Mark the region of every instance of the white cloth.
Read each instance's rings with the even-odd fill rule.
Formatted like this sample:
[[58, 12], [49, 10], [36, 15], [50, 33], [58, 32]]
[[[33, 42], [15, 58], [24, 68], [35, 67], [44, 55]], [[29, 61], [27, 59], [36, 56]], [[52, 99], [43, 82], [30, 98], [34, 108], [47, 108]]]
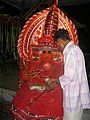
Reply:
[[63, 52], [64, 56], [64, 75], [59, 78], [63, 91], [63, 99], [64, 109], [65, 109], [71, 112], [74, 111], [79, 111], [85, 108], [90, 108], [90, 94], [89, 90], [87, 77], [86, 72], [84, 56], [80, 48], [78, 47], [80, 46], [75, 45], [73, 41], [70, 41], [65, 48]]
[[64, 115], [63, 120], [81, 120], [82, 118], [83, 110], [82, 110], [78, 112], [69, 112], [65, 110], [64, 113]]

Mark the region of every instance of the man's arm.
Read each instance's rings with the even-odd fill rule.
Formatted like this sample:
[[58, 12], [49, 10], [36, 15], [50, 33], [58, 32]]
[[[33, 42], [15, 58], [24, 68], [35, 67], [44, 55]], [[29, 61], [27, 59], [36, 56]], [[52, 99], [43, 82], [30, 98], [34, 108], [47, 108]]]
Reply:
[[74, 79], [77, 72], [76, 67], [77, 69], [77, 57], [76, 53], [73, 53], [72, 51], [70, 52], [69, 53], [66, 57], [64, 63], [65, 61], [64, 66], [64, 75], [63, 76], [59, 78], [61, 85], [62, 88], [69, 84], [71, 82], [75, 80], [76, 79]]

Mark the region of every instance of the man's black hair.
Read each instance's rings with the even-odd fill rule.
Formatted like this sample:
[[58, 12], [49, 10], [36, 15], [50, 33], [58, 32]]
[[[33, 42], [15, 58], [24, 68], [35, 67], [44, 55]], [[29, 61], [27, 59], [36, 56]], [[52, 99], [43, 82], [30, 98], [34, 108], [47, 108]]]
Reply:
[[63, 41], [70, 40], [69, 34], [67, 30], [63, 29], [59, 29], [56, 33], [54, 39], [56, 42], [58, 38], [61, 38]]

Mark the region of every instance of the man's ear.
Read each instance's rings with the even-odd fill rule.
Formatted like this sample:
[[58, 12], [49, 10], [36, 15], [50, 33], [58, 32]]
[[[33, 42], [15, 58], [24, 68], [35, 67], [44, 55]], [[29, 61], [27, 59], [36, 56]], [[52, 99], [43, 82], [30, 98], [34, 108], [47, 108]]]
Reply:
[[62, 39], [58, 38], [58, 42], [62, 41], [60, 40]]

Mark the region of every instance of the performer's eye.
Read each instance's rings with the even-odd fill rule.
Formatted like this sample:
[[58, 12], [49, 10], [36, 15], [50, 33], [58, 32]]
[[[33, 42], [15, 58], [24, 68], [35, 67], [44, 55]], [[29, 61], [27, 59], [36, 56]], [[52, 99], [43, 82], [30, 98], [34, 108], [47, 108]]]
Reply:
[[43, 54], [46, 54], [46, 51], [43, 51]]
[[48, 51], [48, 54], [51, 54], [51, 51]]

